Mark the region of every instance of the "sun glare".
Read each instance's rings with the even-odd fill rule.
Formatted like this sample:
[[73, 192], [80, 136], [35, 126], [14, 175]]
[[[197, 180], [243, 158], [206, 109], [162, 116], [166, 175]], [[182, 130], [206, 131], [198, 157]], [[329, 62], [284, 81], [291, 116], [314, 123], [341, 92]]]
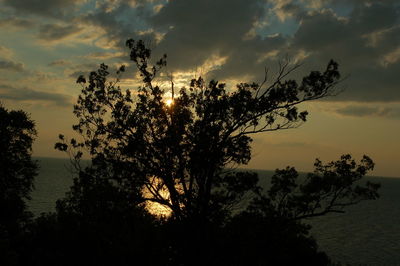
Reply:
[[167, 99], [165, 103], [168, 107], [172, 106], [173, 104], [173, 99]]
[[150, 213], [158, 217], [167, 217], [171, 216], [172, 212], [173, 211], [169, 208], [159, 203], [155, 202], [146, 202], [145, 207], [148, 211]]
[[[168, 207], [157, 202], [150, 201], [146, 201], [145, 206], [146, 209], [152, 214], [159, 217], [168, 217], [172, 214], [172, 210]], [[161, 188], [158, 192], [163, 198], [168, 199], [169, 199], [169, 193], [167, 189], [165, 188]], [[150, 192], [149, 188], [144, 188], [143, 192], [145, 197], [152, 197], [152, 193]], [[154, 187], [157, 187], [161, 180], [157, 178], [153, 178], [152, 182], [154, 182]]]

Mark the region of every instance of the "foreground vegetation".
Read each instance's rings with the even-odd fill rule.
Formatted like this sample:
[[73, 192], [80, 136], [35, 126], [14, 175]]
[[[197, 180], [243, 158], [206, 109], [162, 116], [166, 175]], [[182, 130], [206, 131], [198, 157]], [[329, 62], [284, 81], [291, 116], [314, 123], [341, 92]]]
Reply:
[[[168, 91], [153, 84], [165, 82], [160, 75], [166, 65], [166, 55], [154, 64], [150, 64], [151, 51], [140, 41], [127, 40], [127, 45], [130, 50], [130, 57], [142, 79], [142, 85], [136, 93], [121, 89], [118, 84], [126, 68], [122, 65], [113, 76], [104, 63], [87, 77], [80, 76], [77, 81], [83, 88], [73, 111], [79, 122], [72, 127], [82, 136], [81, 140], [68, 139], [62, 135], [55, 147], [71, 156], [76, 174], [73, 185], [65, 198], [58, 201], [56, 211], [31, 220], [22, 201], [29, 197], [37, 167], [30, 159], [30, 151], [35, 132], [33, 123], [24, 112], [18, 111], [21, 117], [13, 118], [14, 112], [1, 108], [1, 210], [5, 215], [12, 211], [9, 206], [18, 204], [17, 215], [6, 215], [9, 219], [0, 222], [2, 265], [239, 265], [328, 265], [329, 260], [309, 234], [310, 226], [305, 223], [305, 219], [337, 212], [343, 212], [343, 208], [361, 201], [377, 198], [379, 185], [367, 182], [363, 187], [358, 183], [374, 166], [373, 161], [365, 155], [358, 164], [348, 155], [343, 155], [339, 160], [325, 164], [317, 159], [315, 163], [315, 171], [300, 182], [297, 171], [293, 167], [277, 170], [271, 181], [271, 188], [265, 192], [259, 185], [256, 173], [229, 170], [248, 163], [251, 158], [251, 135], [297, 127], [306, 121], [308, 112], [298, 110], [299, 104], [336, 94], [335, 86], [340, 80], [337, 63], [331, 60], [323, 72], [313, 71], [299, 83], [294, 80], [286, 80], [289, 74], [299, 67], [288, 62], [282, 64], [275, 79], [256, 84], [241, 83], [234, 89], [227, 89], [225, 84], [214, 81], [207, 83], [201, 78], [192, 80], [187, 88], [176, 89], [171, 79]], [[161, 217], [149, 212], [147, 206], [153, 202], [170, 210], [170, 216]], [[91, 159], [90, 167], [82, 167], [79, 162], [85, 151]], [[249, 205], [237, 212], [237, 206], [250, 197]], [[24, 159], [9, 157], [17, 151], [23, 155]], [[10, 160], [18, 162], [23, 165], [11, 164]], [[22, 139], [26, 145], [19, 145]]]

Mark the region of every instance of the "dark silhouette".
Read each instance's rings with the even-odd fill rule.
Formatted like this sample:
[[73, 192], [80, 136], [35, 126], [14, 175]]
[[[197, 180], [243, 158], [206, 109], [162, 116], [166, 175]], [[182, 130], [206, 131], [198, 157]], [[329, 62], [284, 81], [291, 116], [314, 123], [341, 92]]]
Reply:
[[[171, 97], [167, 98], [163, 89], [153, 84], [166, 63], [166, 55], [152, 66], [149, 62], [151, 51], [140, 41], [127, 40], [131, 60], [135, 63], [143, 83], [137, 94], [122, 90], [118, 84], [120, 76], [126, 69], [123, 65], [116, 73], [117, 77], [111, 81], [107, 65], [103, 64], [86, 78], [81, 75], [77, 81], [82, 87], [82, 92], [73, 110], [80, 122], [72, 128], [84, 137], [82, 143], [72, 138], [69, 142], [62, 134], [55, 148], [69, 153], [73, 160], [77, 175], [70, 193], [58, 205], [58, 219], [71, 216], [108, 231], [117, 229], [116, 223], [103, 223], [112, 214], [122, 224], [130, 224], [124, 213], [135, 212], [133, 221], [142, 221], [146, 214], [145, 204], [155, 202], [170, 209], [171, 216], [153, 220], [153, 227], [138, 237], [132, 236], [133, 243], [146, 243], [146, 234], [154, 238], [150, 247], [157, 255], [158, 260], [152, 260], [132, 246], [131, 254], [140, 254], [136, 259], [145, 259], [145, 264], [166, 265], [288, 265], [294, 264], [326, 265], [329, 261], [325, 254], [318, 251], [316, 243], [308, 234], [310, 227], [303, 223], [303, 219], [333, 212], [342, 212], [344, 207], [364, 200], [377, 198], [379, 185], [368, 183], [364, 186], [355, 185], [375, 165], [366, 155], [358, 165], [349, 155], [342, 156], [340, 160], [323, 165], [318, 159], [315, 164], [316, 170], [301, 182], [297, 181], [297, 173], [294, 168], [278, 170], [272, 180], [272, 188], [265, 193], [258, 184], [258, 176], [254, 173], [228, 170], [247, 163], [251, 157], [251, 135], [266, 132], [297, 127], [306, 121], [307, 111], [298, 111], [297, 106], [301, 103], [337, 94], [335, 86], [340, 80], [337, 63], [331, 60], [324, 72], [313, 71], [299, 83], [294, 80], [285, 80], [299, 65], [282, 64], [275, 80], [268, 80], [267, 72], [262, 84], [239, 83], [235, 90], [227, 90], [225, 84], [214, 81], [207, 83], [201, 78], [192, 80], [188, 88], [177, 91], [172, 80], [170, 88]], [[92, 165], [83, 170], [78, 162], [86, 150], [92, 160]], [[125, 235], [117, 240], [110, 236], [116, 248], [119, 241], [126, 241]], [[97, 259], [106, 255], [98, 250], [93, 253]], [[244, 204], [249, 197], [248, 206], [238, 210], [238, 204]]]
[[[303, 102], [319, 99], [335, 93], [335, 86], [339, 81], [338, 64], [331, 60], [323, 73], [316, 71], [305, 77], [300, 84], [293, 80], [284, 80], [298, 65], [290, 66], [289, 61], [282, 65], [275, 80], [271, 81], [266, 78], [262, 84], [239, 83], [235, 90], [230, 91], [225, 88], [225, 84], [212, 81], [207, 84], [202, 78], [191, 81], [189, 88], [183, 88], [176, 92], [172, 81], [171, 86], [171, 99], [166, 99], [165, 90], [153, 84], [158, 74], [166, 64], [166, 55], [153, 66], [149, 64], [151, 52], [142, 41], [127, 40], [127, 45], [131, 51], [130, 57], [137, 67], [143, 82], [137, 94], [133, 94], [128, 90], [124, 92], [118, 86], [119, 79], [109, 82], [108, 66], [102, 64], [98, 71], [90, 73], [88, 80], [82, 76], [76, 81], [84, 86], [73, 111], [80, 121], [73, 128], [85, 138], [81, 144], [73, 139], [70, 144], [74, 148], [86, 148], [93, 160], [93, 165], [110, 178], [116, 180], [122, 190], [130, 189], [129, 194], [141, 197], [143, 201], [153, 201], [170, 208], [175, 219], [193, 218], [198, 219], [213, 220], [223, 213], [229, 215], [229, 207], [240, 201], [245, 192], [256, 189], [257, 179], [253, 175], [235, 172], [225, 175], [226, 168], [246, 164], [251, 158], [251, 135], [259, 133], [297, 127], [306, 120], [307, 111], [298, 111], [297, 106]], [[68, 146], [65, 141], [56, 145], [61, 150], [67, 150]], [[126, 69], [123, 65], [117, 72], [117, 76]], [[145, 187], [149, 192], [145, 197], [142, 192]], [[75, 156], [80, 157], [80, 149]], [[161, 193], [164, 189], [169, 193]]]
[[[207, 84], [202, 78], [192, 80], [188, 88], [181, 88], [178, 92], [170, 80], [170, 97], [166, 97], [166, 91], [154, 84], [166, 63], [166, 56], [150, 66], [151, 51], [140, 41], [127, 40], [131, 60], [135, 63], [143, 83], [137, 93], [122, 90], [118, 84], [125, 67], [120, 67], [113, 79], [104, 63], [86, 78], [81, 75], [77, 81], [83, 87], [74, 110], [79, 122], [72, 128], [82, 136], [82, 142], [75, 139], [67, 140], [62, 134], [55, 148], [69, 153], [75, 174], [73, 184], [65, 198], [57, 201], [56, 213], [44, 214], [32, 221], [25, 219], [25, 199], [29, 198], [36, 166], [30, 159], [30, 148], [35, 134], [34, 125], [23, 111], [13, 112], [0, 108], [1, 128], [2, 213], [16, 213], [2, 219], [0, 250], [4, 252], [4, 265], [239, 265], [329, 265], [328, 256], [319, 250], [316, 242], [309, 234], [310, 226], [305, 223], [305, 219], [334, 212], [343, 212], [343, 208], [363, 200], [376, 199], [379, 185], [367, 182], [363, 187], [357, 184], [375, 164], [365, 155], [358, 164], [348, 155], [343, 155], [338, 161], [325, 164], [316, 159], [315, 171], [300, 179], [294, 167], [276, 171], [268, 191], [261, 187], [256, 173], [234, 170], [238, 166], [246, 164], [251, 158], [251, 135], [297, 127], [306, 121], [308, 111], [298, 111], [298, 104], [336, 94], [335, 86], [340, 80], [337, 63], [331, 60], [323, 72], [313, 71], [300, 82], [285, 79], [300, 65], [282, 64], [275, 79], [269, 81], [267, 73], [262, 84], [242, 83], [230, 90], [222, 83], [211, 81]], [[170, 211], [168, 216], [160, 216], [150, 210], [150, 204], [160, 204]], [[82, 167], [80, 162], [84, 152], [91, 158], [91, 166]]]
[[37, 164], [31, 158], [31, 149], [33, 141], [36, 135], [35, 124], [24, 111], [9, 111], [0, 104], [0, 265], [13, 265], [18, 263], [18, 257], [17, 250], [20, 243], [19, 238], [23, 233], [31, 215], [27, 210], [25, 201], [30, 199], [29, 194], [32, 191], [34, 178], [37, 174]]

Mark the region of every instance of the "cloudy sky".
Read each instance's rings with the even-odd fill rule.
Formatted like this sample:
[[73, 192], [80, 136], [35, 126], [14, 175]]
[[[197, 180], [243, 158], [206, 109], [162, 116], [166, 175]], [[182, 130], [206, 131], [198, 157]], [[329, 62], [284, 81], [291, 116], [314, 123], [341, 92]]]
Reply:
[[[298, 78], [312, 70], [323, 70], [331, 57], [339, 63], [342, 75], [347, 77], [338, 88], [343, 91], [340, 95], [304, 106], [310, 112], [309, 121], [300, 128], [283, 132], [269, 133], [255, 137], [253, 158], [248, 167], [262, 169], [273, 169], [291, 164], [300, 170], [311, 170], [316, 157], [325, 161], [337, 159], [341, 154], [350, 153], [357, 158], [367, 153], [376, 162], [375, 175], [400, 177], [400, 6], [397, 0], [275, 0], [0, 0], [0, 100], [8, 109], [25, 109], [37, 123], [39, 134], [34, 147], [34, 156], [64, 156], [53, 149], [59, 133], [72, 135], [71, 125], [76, 122], [72, 114], [72, 106], [81, 88], [74, 82], [79, 75], [97, 69], [98, 64], [105, 63], [114, 68], [123, 63], [128, 64], [128, 51], [124, 45], [128, 38], [146, 40], [156, 55], [168, 54], [168, 71], [180, 85], [199, 75], [233, 84], [237, 82], [261, 81], [266, 66], [272, 74], [277, 70], [279, 61], [285, 58], [304, 63], [302, 68], [291, 77]], [[135, 72], [129, 67], [122, 84], [126, 87], [135, 87]]]

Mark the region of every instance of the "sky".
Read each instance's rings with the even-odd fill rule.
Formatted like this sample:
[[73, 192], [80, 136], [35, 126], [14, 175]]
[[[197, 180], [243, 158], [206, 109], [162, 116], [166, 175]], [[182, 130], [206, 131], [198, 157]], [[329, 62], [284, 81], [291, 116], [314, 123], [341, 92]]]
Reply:
[[7, 109], [24, 109], [36, 121], [38, 136], [33, 148], [33, 156], [58, 157], [66, 156], [53, 148], [59, 133], [73, 137], [72, 125], [77, 122], [71, 111], [81, 88], [75, 83], [78, 76], [97, 69], [100, 63], [106, 63], [113, 69], [124, 63], [129, 68], [120, 84], [124, 88], [137, 88], [136, 72], [131, 65], [125, 42], [129, 38], [145, 40], [152, 50], [154, 58], [166, 53], [168, 57], [167, 72], [172, 74], [176, 83], [182, 86], [195, 77], [201, 76], [233, 85], [240, 82], [262, 82], [265, 67], [273, 77], [281, 61], [287, 58], [303, 66], [289, 78], [298, 79], [314, 70], [324, 70], [329, 60], [333, 59], [339, 63], [339, 70], [345, 79], [338, 85], [339, 95], [316, 102], [304, 104], [301, 108], [309, 111], [308, 121], [299, 128], [285, 131], [269, 132], [254, 137], [252, 161], [245, 167], [271, 170], [291, 165], [302, 171], [311, 171], [316, 157], [325, 162], [339, 159], [340, 155], [350, 153], [358, 160], [365, 154], [371, 157], [377, 165], [372, 175], [400, 177], [400, 3], [395, 0], [373, 1], [359, 0], [128, 0], [0, 0], [0, 100]]

